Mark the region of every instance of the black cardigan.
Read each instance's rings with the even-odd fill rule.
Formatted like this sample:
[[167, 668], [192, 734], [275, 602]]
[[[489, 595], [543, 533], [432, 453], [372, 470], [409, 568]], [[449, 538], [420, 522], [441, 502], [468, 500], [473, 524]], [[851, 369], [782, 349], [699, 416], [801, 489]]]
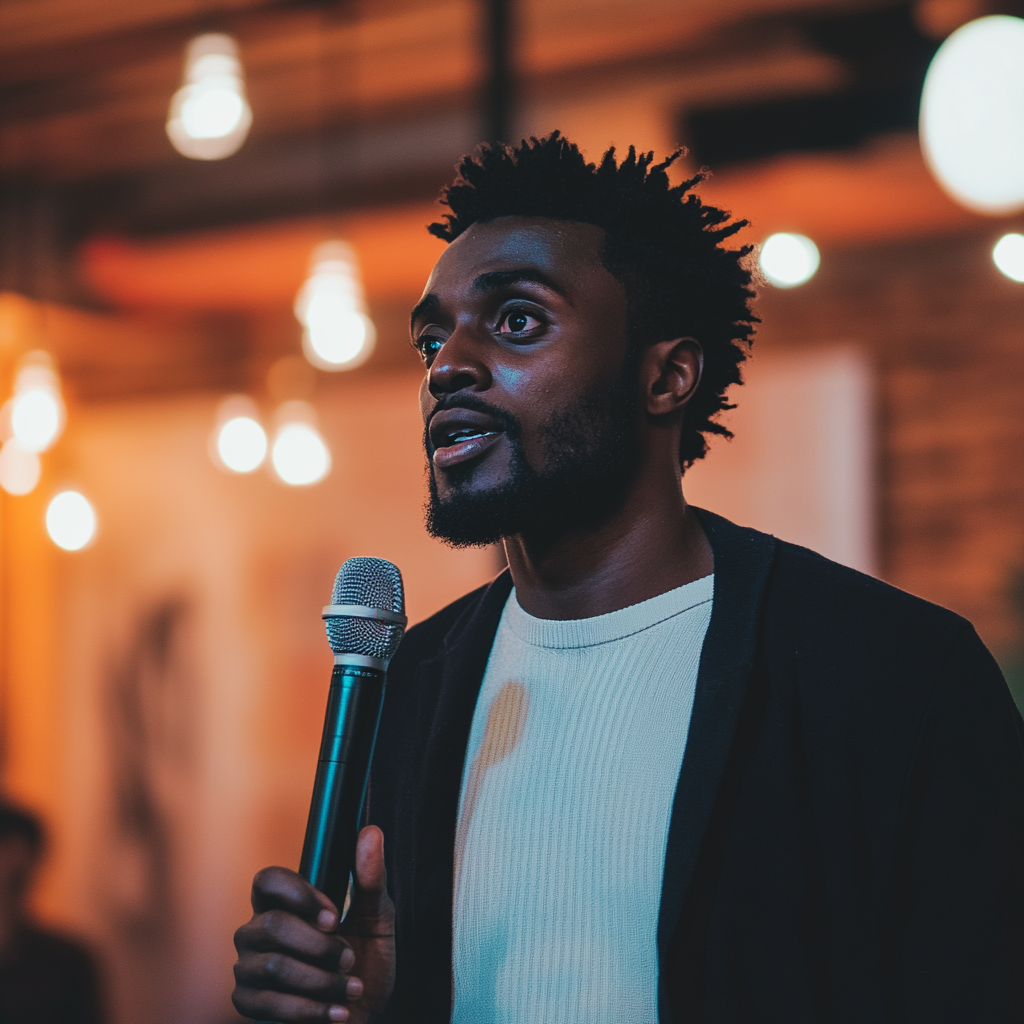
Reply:
[[[671, 815], [657, 938], [660, 967], [658, 1006], [662, 1022], [1024, 1022], [1024, 726], [997, 667], [967, 620], [808, 551], [698, 511], [715, 555], [715, 596], [701, 658], [692, 721]], [[463, 763], [477, 695], [511, 581], [507, 572], [409, 631], [391, 665], [371, 784], [370, 819], [383, 829], [390, 891], [397, 907], [398, 981], [385, 1020], [427, 1024], [450, 1020], [454, 836]]]

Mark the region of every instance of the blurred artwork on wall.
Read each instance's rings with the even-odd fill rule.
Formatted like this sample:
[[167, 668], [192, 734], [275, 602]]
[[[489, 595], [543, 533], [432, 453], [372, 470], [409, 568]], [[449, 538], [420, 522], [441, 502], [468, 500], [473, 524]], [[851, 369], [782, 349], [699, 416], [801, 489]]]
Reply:
[[382, 378], [341, 389], [318, 404], [321, 426], [336, 458], [331, 475], [316, 487], [286, 487], [268, 472], [232, 475], [214, 466], [207, 447], [218, 395], [108, 405], [82, 412], [62, 467], [91, 495], [101, 524], [97, 540], [88, 551], [59, 557], [55, 586], [62, 599], [61, 674], [53, 722], [63, 735], [61, 771], [69, 807], [63, 829], [74, 852], [56, 881], [71, 925], [97, 942], [108, 968], [117, 1024], [217, 1024], [230, 1017], [232, 933], [249, 915], [248, 896], [253, 873], [269, 863], [297, 866], [332, 661], [320, 615], [339, 564], [354, 554], [378, 554], [402, 566], [412, 615], [419, 619], [487, 580], [497, 569], [492, 550], [454, 551], [427, 537], [422, 526], [424, 467], [414, 378]]

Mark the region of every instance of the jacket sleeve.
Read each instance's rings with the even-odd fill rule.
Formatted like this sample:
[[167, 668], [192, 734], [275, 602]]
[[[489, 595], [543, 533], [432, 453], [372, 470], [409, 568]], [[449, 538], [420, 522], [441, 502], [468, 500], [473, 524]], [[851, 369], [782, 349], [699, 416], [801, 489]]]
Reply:
[[918, 1022], [1024, 1022], [1024, 727], [998, 667], [971, 627], [960, 619], [947, 637], [948, 645], [936, 672], [931, 704], [921, 722], [912, 772], [906, 783], [904, 833], [892, 911], [891, 951], [897, 968], [892, 977], [893, 1018]]

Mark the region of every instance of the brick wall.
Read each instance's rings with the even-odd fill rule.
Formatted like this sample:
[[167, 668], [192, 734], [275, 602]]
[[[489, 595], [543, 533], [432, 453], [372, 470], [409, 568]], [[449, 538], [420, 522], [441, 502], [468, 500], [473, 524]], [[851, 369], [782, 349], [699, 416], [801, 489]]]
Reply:
[[758, 303], [763, 322], [754, 350], [783, 350], [840, 341], [864, 345], [877, 373], [879, 566], [881, 575], [898, 586], [952, 608], [971, 619], [996, 653], [1008, 656], [1024, 642], [1021, 617], [1010, 598], [1013, 576], [1024, 568], [1024, 286], [1000, 275], [989, 256], [999, 230], [982, 234], [835, 251], [824, 249], [819, 275], [803, 287], [787, 291], [765, 287]]

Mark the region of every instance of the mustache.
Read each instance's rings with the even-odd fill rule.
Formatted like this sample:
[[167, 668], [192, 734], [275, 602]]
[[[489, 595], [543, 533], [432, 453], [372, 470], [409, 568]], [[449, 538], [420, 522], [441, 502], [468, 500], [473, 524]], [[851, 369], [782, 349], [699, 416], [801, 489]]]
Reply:
[[424, 446], [428, 455], [432, 457], [434, 448], [430, 439], [430, 425], [434, 416], [441, 412], [456, 409], [462, 409], [478, 412], [490, 417], [498, 423], [511, 440], [516, 441], [521, 435], [521, 424], [517, 417], [508, 411], [485, 401], [472, 394], [466, 394], [455, 396], [446, 396], [440, 399], [426, 420], [424, 430]]

